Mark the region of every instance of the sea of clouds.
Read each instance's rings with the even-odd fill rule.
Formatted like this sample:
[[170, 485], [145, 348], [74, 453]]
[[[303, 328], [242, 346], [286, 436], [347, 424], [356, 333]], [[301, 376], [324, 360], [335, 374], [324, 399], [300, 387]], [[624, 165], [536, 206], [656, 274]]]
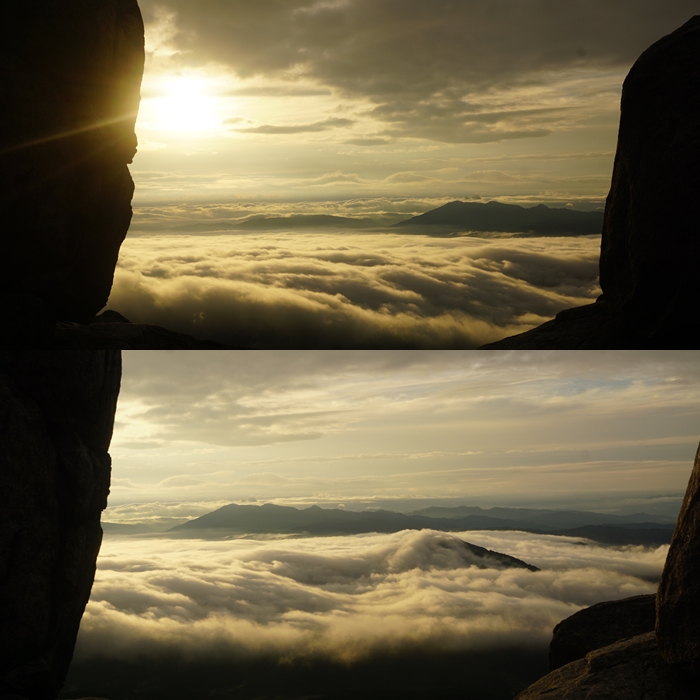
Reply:
[[[423, 648], [431, 652], [545, 646], [556, 623], [581, 608], [601, 601], [654, 592], [668, 548], [604, 547], [579, 539], [511, 532], [470, 532], [447, 534], [428, 530], [329, 538], [196, 540], [161, 537], [107, 537], [103, 545], [91, 597], [83, 619], [75, 655], [79, 662], [95, 657], [131, 660], [174, 654], [188, 660], [219, 658], [274, 658], [288, 663], [321, 657], [348, 664], [360, 661], [380, 650], [409, 651]], [[492, 561], [489, 568], [476, 568], [460, 548], [459, 539], [519, 558], [542, 569], [502, 568]]]
[[549, 319], [564, 308], [592, 302], [600, 292], [597, 281], [600, 237], [514, 238], [435, 237], [380, 232], [330, 231], [228, 232], [224, 234], [152, 233], [130, 236], [122, 248], [108, 307], [118, 311], [134, 322], [150, 323], [239, 347], [262, 348], [471, 348], [529, 329]]

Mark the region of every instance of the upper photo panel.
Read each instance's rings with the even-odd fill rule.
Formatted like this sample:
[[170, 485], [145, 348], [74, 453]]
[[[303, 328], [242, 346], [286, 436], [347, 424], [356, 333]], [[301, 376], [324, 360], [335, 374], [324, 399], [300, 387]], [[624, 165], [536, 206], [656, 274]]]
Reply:
[[700, 18], [697, 0], [122, 0], [25, 0], [5, 8], [0, 34], [0, 284], [3, 297], [0, 344], [9, 345], [131, 349], [695, 349], [700, 335], [700, 215]]

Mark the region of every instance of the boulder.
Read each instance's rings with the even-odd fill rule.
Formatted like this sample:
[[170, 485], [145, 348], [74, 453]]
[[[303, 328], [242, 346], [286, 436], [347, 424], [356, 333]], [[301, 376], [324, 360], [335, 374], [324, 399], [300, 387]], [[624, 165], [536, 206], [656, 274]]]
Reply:
[[696, 337], [700, 334], [700, 284], [696, 275], [700, 262], [700, 218], [695, 202], [700, 185], [700, 16], [695, 16], [680, 28], [649, 47], [634, 64], [623, 84], [620, 124], [610, 192], [606, 200], [599, 267], [602, 295], [598, 303], [563, 311], [555, 319], [525, 333], [485, 345], [483, 349], [669, 349], [697, 347]]
[[616, 601], [609, 601], [597, 604], [578, 612], [556, 625], [549, 649], [549, 668], [554, 670], [571, 662], [583, 658], [590, 652], [621, 640], [653, 631], [655, 627], [655, 594], [636, 596]]
[[548, 674], [516, 696], [516, 700], [639, 700], [644, 697], [656, 700], [697, 700], [697, 684], [683, 672], [675, 669], [664, 662], [658, 652], [654, 631], [589, 652], [585, 658], [565, 665]]
[[676, 665], [689, 671], [696, 676], [700, 676], [700, 452], [699, 448], [678, 519], [663, 572], [657, 595], [657, 613], [656, 630], [660, 654], [670, 664]]
[[0, 35], [0, 288], [5, 300], [12, 295], [35, 297], [52, 319], [86, 322], [105, 305], [110, 291], [119, 249], [130, 223], [133, 183], [128, 168], [136, 150], [135, 124], [144, 59], [144, 27], [136, 0], [26, 0], [4, 4]]
[[22, 351], [0, 351], [0, 630], [0, 697], [53, 700], [62, 686], [71, 659], [80, 621], [91, 590], [102, 533], [99, 520], [109, 492], [111, 462], [108, 452], [121, 376], [121, 359], [119, 351], [60, 350]]

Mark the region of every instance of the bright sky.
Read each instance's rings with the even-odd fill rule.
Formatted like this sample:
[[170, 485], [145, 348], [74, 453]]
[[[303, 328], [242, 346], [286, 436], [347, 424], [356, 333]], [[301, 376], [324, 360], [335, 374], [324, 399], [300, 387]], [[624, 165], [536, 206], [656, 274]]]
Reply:
[[677, 499], [685, 490], [700, 432], [700, 358], [697, 352], [497, 352], [339, 351], [137, 352], [124, 352], [124, 372], [112, 449], [113, 477], [108, 520], [120, 519], [117, 509], [127, 503], [206, 502], [201, 511], [213, 510], [211, 503], [242, 502], [314, 503], [360, 507], [379, 504], [400, 509], [410, 500], [485, 505], [523, 504], [651, 511]]
[[328, 200], [361, 197], [479, 197], [588, 206], [599, 206], [608, 191], [617, 131], [619, 98], [623, 77], [642, 50], [689, 19], [698, 9], [694, 0], [569, 0], [560, 3], [531, 0], [230, 0], [140, 0], [146, 23], [147, 60], [138, 130], [140, 146], [133, 168], [137, 203], [173, 201]]

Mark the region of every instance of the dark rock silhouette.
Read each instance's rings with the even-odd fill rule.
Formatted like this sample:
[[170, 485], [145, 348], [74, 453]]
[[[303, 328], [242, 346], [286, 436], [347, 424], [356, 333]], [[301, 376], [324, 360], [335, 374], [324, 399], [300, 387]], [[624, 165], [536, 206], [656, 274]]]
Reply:
[[654, 631], [656, 612], [654, 595], [641, 595], [617, 601], [603, 602], [584, 609], [567, 618], [555, 626], [549, 649], [549, 667], [553, 671], [571, 662], [583, 658], [590, 652], [627, 638]]
[[667, 662], [685, 669], [696, 676], [700, 675], [700, 449], [696, 456], [694, 467], [678, 519], [657, 595], [657, 611], [656, 632], [661, 655]]
[[606, 205], [600, 256], [600, 283], [607, 303], [623, 310], [633, 331], [643, 339], [676, 338], [679, 343], [694, 329], [700, 330], [700, 286], [697, 282], [697, 271], [700, 260], [700, 221], [695, 204], [700, 187], [700, 17], [696, 16], [679, 29], [654, 44], [641, 55], [630, 71], [623, 85], [619, 134], [611, 188]]
[[0, 598], [0, 695], [32, 700], [54, 699], [63, 683], [71, 658], [81, 618], [90, 593], [101, 537], [100, 516], [109, 492], [111, 462], [108, 452], [112, 431], [121, 374], [121, 359], [118, 351], [45, 350], [31, 351], [0, 351]]
[[52, 342], [55, 347], [76, 347], [96, 349], [102, 348], [123, 349], [170, 349], [177, 350], [200, 349], [238, 349], [216, 341], [196, 339], [192, 336], [149, 324], [132, 323], [118, 312], [108, 310], [96, 317], [88, 324], [81, 324], [65, 322], [56, 324]]
[[104, 306], [110, 291], [119, 250], [130, 223], [133, 184], [127, 165], [136, 153], [135, 123], [144, 58], [144, 27], [136, 0], [25, 0], [4, 4], [0, 32], [0, 218], [0, 287], [5, 298], [11, 294], [33, 297], [42, 317], [85, 323]]
[[696, 16], [680, 28], [649, 47], [632, 67], [623, 85], [620, 126], [611, 189], [607, 198], [601, 244], [600, 283], [603, 293], [599, 303], [563, 311], [553, 320], [525, 333], [483, 346], [487, 349], [544, 349], [695, 348], [700, 330], [700, 285], [697, 280], [697, 270], [700, 265], [700, 219], [695, 203], [700, 187], [700, 18]]
[[664, 662], [658, 652], [654, 632], [632, 637], [589, 653], [585, 658], [568, 664], [548, 674], [516, 696], [516, 700], [613, 700], [638, 700], [645, 698], [656, 700], [697, 700], [697, 685]]
[[137, 0], [23, 0], [4, 7], [0, 30], [0, 286], [0, 347], [49, 347], [93, 349], [222, 349], [226, 346], [147, 324], [133, 324], [110, 316], [94, 318], [107, 302], [120, 249], [131, 220], [134, 185], [127, 166], [136, 152], [135, 124], [144, 62], [144, 28]]
[[[550, 653], [550, 665], [554, 670], [518, 695], [516, 700], [538, 700], [546, 698], [565, 698], [569, 700], [587, 700], [652, 698], [656, 700], [690, 700], [698, 697], [700, 669], [700, 630], [698, 623], [700, 610], [700, 453], [699, 449], [673, 537], [655, 601], [655, 629], [641, 634], [637, 631], [651, 624], [649, 596], [644, 596], [600, 604], [579, 612], [555, 626]], [[583, 653], [585, 657], [567, 662]]]

